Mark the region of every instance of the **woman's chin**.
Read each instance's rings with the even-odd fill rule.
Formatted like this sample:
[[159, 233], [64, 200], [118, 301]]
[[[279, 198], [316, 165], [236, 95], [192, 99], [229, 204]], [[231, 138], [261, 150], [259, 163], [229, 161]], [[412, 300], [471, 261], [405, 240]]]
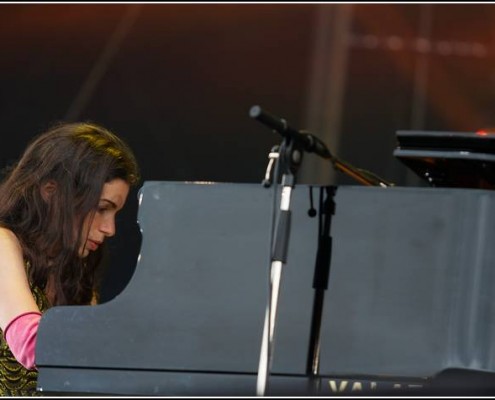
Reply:
[[86, 248], [84, 248], [79, 250], [79, 257], [82, 258], [86, 258], [89, 254], [89, 250]]

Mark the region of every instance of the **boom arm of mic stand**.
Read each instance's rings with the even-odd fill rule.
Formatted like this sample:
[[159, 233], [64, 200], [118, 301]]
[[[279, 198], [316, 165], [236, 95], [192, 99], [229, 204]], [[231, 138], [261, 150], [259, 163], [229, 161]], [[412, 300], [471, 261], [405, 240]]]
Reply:
[[364, 171], [356, 168], [345, 162], [334, 157], [330, 159], [334, 166], [337, 170], [344, 173], [364, 185], [369, 186], [377, 186], [386, 187], [393, 186], [393, 184]]

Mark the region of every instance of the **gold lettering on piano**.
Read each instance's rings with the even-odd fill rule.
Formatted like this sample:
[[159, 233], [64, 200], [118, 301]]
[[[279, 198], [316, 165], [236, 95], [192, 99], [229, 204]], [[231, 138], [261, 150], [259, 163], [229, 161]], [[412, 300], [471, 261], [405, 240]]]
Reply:
[[383, 382], [378, 383], [377, 381], [359, 381], [349, 380], [331, 379], [327, 382], [329, 383], [329, 387], [332, 393], [354, 392], [365, 391], [377, 391], [380, 385], [382, 390], [387, 388], [391, 388], [396, 390], [407, 389], [418, 389], [424, 386], [420, 384], [411, 383]]
[[[338, 382], [335, 380], [329, 380], [329, 383], [331, 391], [335, 393], [340, 393], [344, 392], [347, 388], [350, 382], [346, 380], [340, 380], [342, 381]], [[363, 383], [359, 381], [354, 381], [352, 384], [350, 391], [362, 391], [363, 389]], [[369, 383], [369, 389], [374, 391], [377, 387], [377, 383], [373, 381]]]

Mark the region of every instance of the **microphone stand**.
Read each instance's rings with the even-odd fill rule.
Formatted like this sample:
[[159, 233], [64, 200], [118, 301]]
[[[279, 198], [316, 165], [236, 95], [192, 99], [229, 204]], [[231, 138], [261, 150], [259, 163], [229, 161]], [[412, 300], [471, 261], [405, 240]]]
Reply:
[[[288, 247], [290, 232], [291, 214], [290, 205], [292, 190], [295, 185], [295, 175], [302, 161], [303, 152], [296, 143], [289, 138], [285, 138], [280, 147], [278, 156], [274, 154], [274, 148], [269, 155], [270, 161], [263, 183], [265, 187], [269, 187], [269, 172], [273, 160], [278, 158], [277, 163], [282, 173], [282, 188], [279, 212], [271, 248], [270, 280], [268, 302], [265, 317], [257, 380], [257, 395], [261, 396], [265, 395], [268, 385], [268, 379], [272, 363], [274, 344], [274, 335], [281, 278], [283, 266], [286, 264]], [[279, 176], [275, 176], [275, 183]]]
[[[319, 373], [320, 359], [321, 326], [323, 313], [324, 296], [328, 286], [332, 245], [332, 239], [330, 235], [331, 220], [335, 210], [335, 205], [334, 198], [336, 191], [336, 187], [320, 188], [318, 235], [318, 243], [314, 274], [313, 282], [314, 294], [308, 355], [306, 368], [306, 372], [310, 378], [308, 389], [316, 394], [320, 391], [320, 382], [317, 378]], [[323, 191], [326, 190], [326, 197], [323, 201]]]
[[[269, 299], [265, 316], [262, 345], [258, 372], [257, 389], [257, 394], [262, 396], [266, 392], [268, 377], [271, 366], [273, 350], [273, 337], [282, 267], [286, 263], [287, 251], [290, 229], [290, 201], [291, 191], [295, 183], [294, 176], [302, 161], [303, 151], [313, 152], [332, 163], [335, 169], [349, 176], [364, 185], [386, 187], [395, 185], [370, 172], [356, 167], [332, 155], [324, 143], [309, 132], [294, 130], [285, 119], [278, 118], [263, 110], [258, 106], [253, 106], [250, 111], [250, 116], [268, 126], [284, 137], [279, 154], [274, 153], [275, 147], [269, 155], [270, 161], [263, 184], [266, 188], [270, 185], [269, 172], [274, 161], [277, 157], [283, 172], [282, 182], [283, 186], [279, 217], [275, 234], [275, 242], [271, 250], [270, 284]], [[313, 284], [315, 291], [309, 349], [306, 370], [310, 377], [310, 383], [316, 392], [319, 388], [319, 382], [317, 378], [319, 367], [320, 336], [324, 294], [328, 284], [332, 239], [329, 235], [331, 216], [334, 212], [335, 205], [333, 199], [335, 192], [335, 188], [327, 191], [327, 198], [324, 206], [320, 201], [320, 219], [323, 215], [323, 232], [320, 225], [317, 256]]]

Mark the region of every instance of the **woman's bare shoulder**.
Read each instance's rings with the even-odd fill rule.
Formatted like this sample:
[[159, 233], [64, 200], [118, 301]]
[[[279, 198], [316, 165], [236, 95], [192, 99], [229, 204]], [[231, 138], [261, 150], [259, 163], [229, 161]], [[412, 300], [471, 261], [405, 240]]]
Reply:
[[18, 239], [14, 232], [9, 229], [4, 227], [0, 227], [0, 266], [5, 263], [12, 264], [13, 261], [14, 264], [23, 263], [23, 253], [22, 248]]
[[12, 230], [9, 229], [4, 227], [0, 226], [0, 247], [4, 246], [8, 247], [12, 247], [14, 249], [21, 250], [21, 248], [19, 240]]

